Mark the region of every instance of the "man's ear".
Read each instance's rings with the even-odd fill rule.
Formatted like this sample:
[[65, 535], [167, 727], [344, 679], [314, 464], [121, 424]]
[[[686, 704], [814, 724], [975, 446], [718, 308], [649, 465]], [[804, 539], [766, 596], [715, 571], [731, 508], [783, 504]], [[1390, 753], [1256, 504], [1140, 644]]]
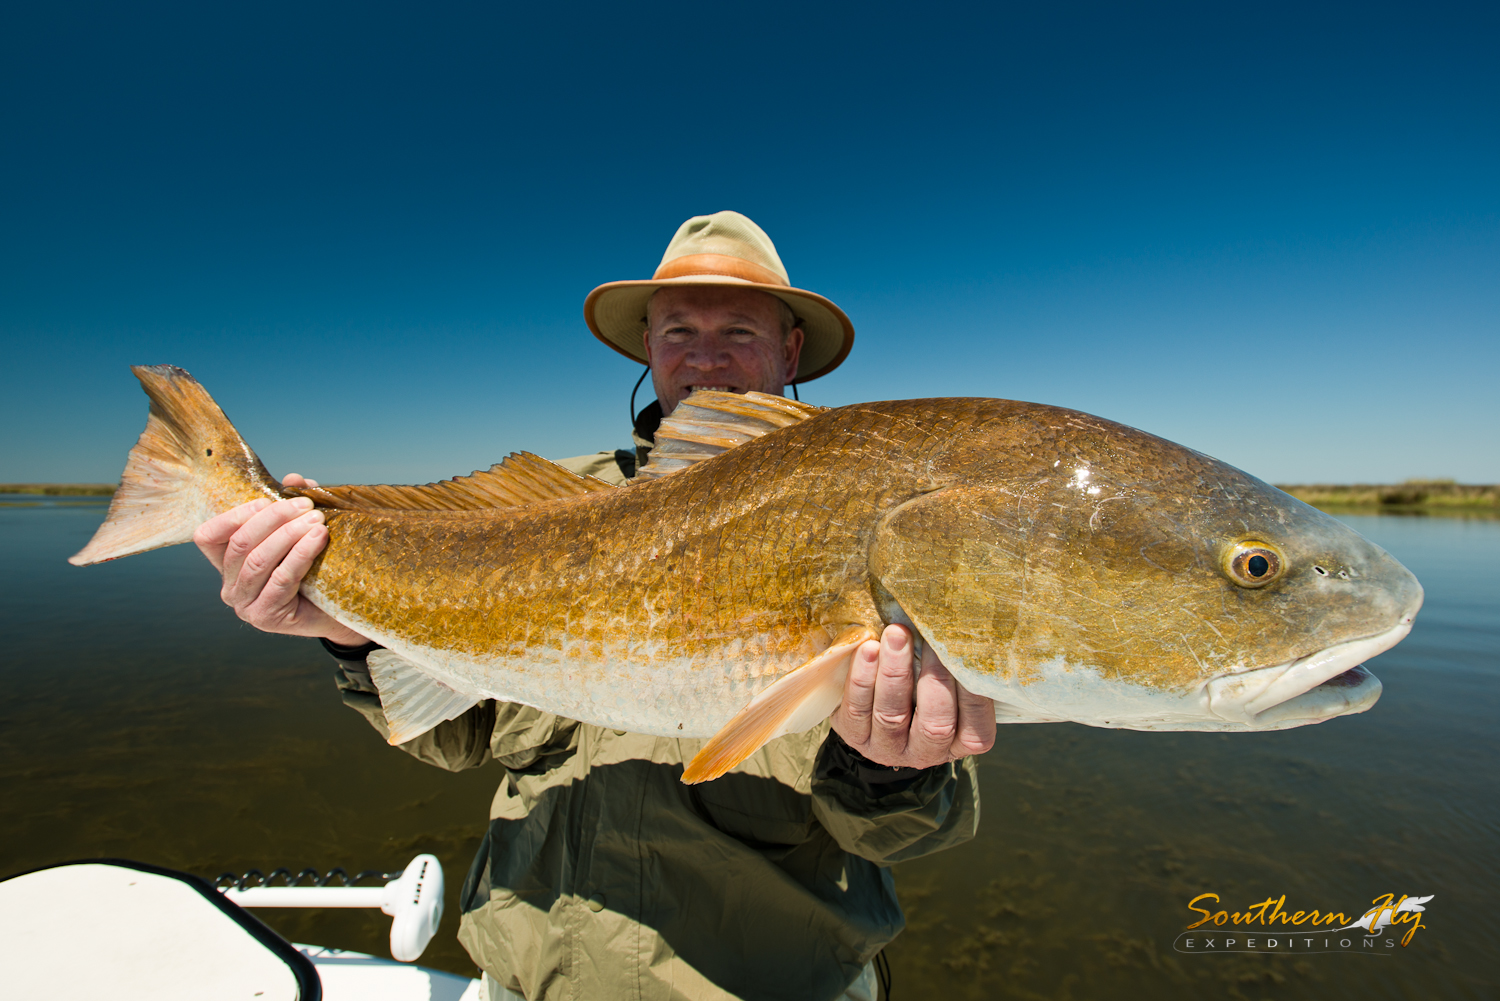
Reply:
[[789, 331], [784, 343], [784, 359], [786, 366], [784, 383], [790, 383], [796, 380], [800, 358], [800, 353], [805, 339], [803, 329], [799, 326]]
[[648, 368], [652, 367], [652, 351], [650, 341], [650, 331], [649, 326], [642, 334], [642, 340], [643, 350], [646, 356], [646, 363]]

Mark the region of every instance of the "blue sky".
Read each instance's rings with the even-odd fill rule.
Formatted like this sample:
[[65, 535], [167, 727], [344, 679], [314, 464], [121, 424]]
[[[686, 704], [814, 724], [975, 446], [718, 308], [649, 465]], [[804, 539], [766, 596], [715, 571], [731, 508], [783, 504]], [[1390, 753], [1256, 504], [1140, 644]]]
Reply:
[[331, 481], [423, 481], [483, 467], [518, 448], [558, 457], [627, 443], [627, 398], [639, 368], [595, 342], [581, 320], [582, 299], [596, 283], [649, 275], [681, 220], [728, 207], [748, 213], [773, 236], [795, 283], [838, 301], [859, 331], [849, 362], [802, 393], [817, 404], [938, 395], [1002, 396], [1076, 407], [1178, 440], [1275, 482], [1392, 481], [1425, 475], [1500, 482], [1500, 66], [1494, 5], [854, 5], [74, 4], [10, 5], [0, 23], [0, 481], [112, 481], [144, 420], [145, 403], [126, 365], [171, 362], [198, 375], [275, 473], [296, 470]]

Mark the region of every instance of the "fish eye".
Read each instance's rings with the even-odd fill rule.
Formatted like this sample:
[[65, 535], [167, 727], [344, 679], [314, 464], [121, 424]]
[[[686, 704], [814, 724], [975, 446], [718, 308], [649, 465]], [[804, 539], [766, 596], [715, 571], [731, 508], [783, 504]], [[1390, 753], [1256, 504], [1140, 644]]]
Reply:
[[1226, 552], [1225, 569], [1229, 577], [1238, 585], [1251, 588], [1261, 587], [1279, 578], [1285, 567], [1285, 561], [1279, 550], [1267, 543], [1252, 540], [1237, 543]]

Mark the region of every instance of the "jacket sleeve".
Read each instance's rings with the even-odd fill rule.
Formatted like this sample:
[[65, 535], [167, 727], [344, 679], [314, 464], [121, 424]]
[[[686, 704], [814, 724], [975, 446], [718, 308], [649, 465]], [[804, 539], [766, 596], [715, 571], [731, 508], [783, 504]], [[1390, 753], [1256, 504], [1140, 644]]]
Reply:
[[929, 769], [890, 770], [866, 761], [830, 730], [816, 761], [811, 791], [815, 816], [844, 851], [884, 866], [950, 848], [975, 836], [979, 819], [977, 764], [973, 757]]

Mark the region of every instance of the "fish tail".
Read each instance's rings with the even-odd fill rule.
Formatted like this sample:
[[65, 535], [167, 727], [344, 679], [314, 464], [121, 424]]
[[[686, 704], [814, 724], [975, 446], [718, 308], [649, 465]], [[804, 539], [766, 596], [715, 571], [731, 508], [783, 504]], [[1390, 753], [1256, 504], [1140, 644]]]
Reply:
[[189, 541], [204, 521], [249, 500], [280, 496], [278, 485], [204, 388], [187, 372], [174, 366], [131, 366], [151, 402], [147, 425], [130, 454], [106, 518], [89, 543], [68, 562], [82, 566]]

